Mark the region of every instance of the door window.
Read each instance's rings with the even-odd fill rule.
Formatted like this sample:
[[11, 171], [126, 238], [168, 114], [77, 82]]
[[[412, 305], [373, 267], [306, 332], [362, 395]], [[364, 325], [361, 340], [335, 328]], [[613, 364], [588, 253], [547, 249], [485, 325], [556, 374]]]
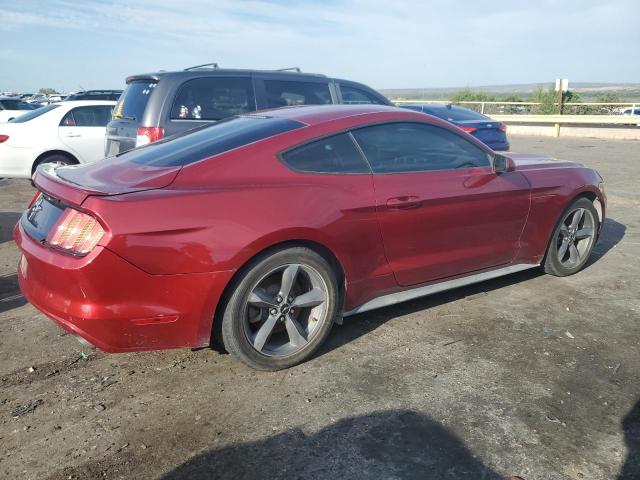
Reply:
[[285, 164], [296, 171], [320, 173], [371, 173], [368, 166], [349, 135], [344, 133], [318, 140], [294, 149], [283, 154], [282, 158]]
[[328, 83], [266, 80], [264, 81], [267, 97], [267, 104], [268, 108], [275, 108], [284, 106], [305, 105], [311, 105], [332, 104]]
[[73, 109], [66, 114], [61, 121], [60, 126], [91, 127], [106, 127], [107, 123], [111, 120], [113, 106], [109, 105], [102, 105], [100, 106], [94, 106], [78, 107]]
[[204, 77], [187, 81], [181, 87], [175, 99], [171, 112], [171, 119], [188, 120], [218, 120], [256, 110], [254, 91], [251, 78], [247, 77]]
[[490, 166], [490, 157], [485, 151], [460, 136], [444, 128], [420, 123], [391, 123], [361, 128], [353, 131], [353, 135], [364, 152], [372, 168], [375, 173], [394, 173], [459, 169]]
[[340, 88], [342, 96], [342, 102], [345, 104], [381, 104], [381, 102], [363, 90], [348, 86], [341, 85]]

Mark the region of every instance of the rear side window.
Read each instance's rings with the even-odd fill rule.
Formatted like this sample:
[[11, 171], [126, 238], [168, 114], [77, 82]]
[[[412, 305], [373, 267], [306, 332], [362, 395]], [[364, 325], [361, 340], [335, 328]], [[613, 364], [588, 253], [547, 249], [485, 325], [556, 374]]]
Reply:
[[344, 104], [381, 104], [381, 102], [366, 92], [360, 89], [348, 86], [340, 86], [342, 96], [342, 100]]
[[157, 85], [155, 82], [151, 82], [147, 81], [135, 81], [128, 84], [118, 101], [114, 110], [113, 117], [117, 119], [120, 118], [141, 121], [147, 104], [152, 93]]
[[257, 110], [251, 77], [205, 77], [187, 81], [181, 86], [173, 104], [171, 112], [171, 119], [196, 120], [217, 120]]
[[122, 159], [136, 163], [159, 167], [168, 166], [184, 166], [245, 145], [305, 126], [294, 120], [257, 116], [247, 116], [245, 117], [235, 117], [220, 121], [214, 124], [190, 130], [185, 132], [119, 155]]
[[366, 157], [375, 173], [395, 173], [429, 171], [486, 167], [490, 165], [489, 155], [483, 150], [459, 135], [444, 128], [422, 123], [390, 123], [361, 128], [353, 131], [354, 137], [364, 152]]
[[68, 112], [62, 120], [59, 126], [92, 127], [104, 127], [110, 122], [113, 107], [108, 105], [103, 106], [95, 106], [77, 107]]
[[23, 114], [9, 121], [11, 123], [23, 123], [29, 121], [38, 117], [60, 106], [59, 104], [51, 104], [44, 107], [38, 108], [29, 112]]
[[268, 108], [274, 108], [286, 106], [305, 105], [314, 105], [331, 104], [332, 102], [328, 84], [319, 82], [275, 81], [277, 80], [264, 80], [267, 97], [267, 104]]
[[348, 133], [343, 133], [315, 141], [284, 153], [281, 157], [285, 164], [294, 170], [303, 172], [324, 173], [370, 173], [369, 167]]

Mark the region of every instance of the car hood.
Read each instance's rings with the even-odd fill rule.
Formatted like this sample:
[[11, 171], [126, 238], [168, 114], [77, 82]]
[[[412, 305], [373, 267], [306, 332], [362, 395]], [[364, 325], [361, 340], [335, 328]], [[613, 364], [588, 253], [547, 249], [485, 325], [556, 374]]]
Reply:
[[563, 160], [559, 160], [553, 157], [543, 155], [508, 152], [500, 154], [512, 159], [516, 165], [517, 170], [547, 169], [556, 168], [566, 168], [573, 167], [578, 168], [583, 166], [579, 163]]

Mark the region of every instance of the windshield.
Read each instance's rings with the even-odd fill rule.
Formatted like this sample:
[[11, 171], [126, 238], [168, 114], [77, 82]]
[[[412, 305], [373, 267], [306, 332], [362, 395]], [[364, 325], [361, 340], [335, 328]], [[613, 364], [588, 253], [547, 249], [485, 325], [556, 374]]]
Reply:
[[208, 125], [185, 132], [119, 155], [117, 156], [123, 160], [157, 167], [182, 166], [273, 136], [299, 128], [304, 127], [302, 123], [287, 119], [258, 116], [240, 116], [223, 120], [212, 125]]
[[54, 109], [59, 107], [60, 105], [56, 104], [52, 104], [47, 106], [35, 109], [27, 113], [21, 115], [9, 121], [9, 123], [23, 123], [39, 117], [44, 114]]
[[135, 81], [128, 84], [118, 101], [114, 110], [113, 117], [115, 119], [121, 118], [139, 121], [142, 119], [146, 106], [151, 95], [158, 83], [146, 81]]

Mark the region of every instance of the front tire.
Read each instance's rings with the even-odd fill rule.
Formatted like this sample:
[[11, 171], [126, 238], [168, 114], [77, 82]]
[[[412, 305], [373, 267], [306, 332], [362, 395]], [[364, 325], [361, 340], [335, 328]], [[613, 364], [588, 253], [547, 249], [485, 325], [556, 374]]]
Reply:
[[596, 240], [599, 229], [599, 216], [591, 201], [583, 197], [574, 201], [564, 213], [555, 229], [547, 250], [543, 267], [546, 273], [556, 276], [568, 276], [576, 273], [584, 267], [589, 258]]
[[273, 371], [293, 366], [307, 359], [317, 350], [327, 337], [337, 314], [339, 302], [336, 276], [330, 265], [321, 255], [306, 247], [293, 247], [283, 249], [257, 257], [246, 267], [232, 287], [232, 292], [224, 308], [218, 333], [226, 350], [246, 364], [255, 369]]

